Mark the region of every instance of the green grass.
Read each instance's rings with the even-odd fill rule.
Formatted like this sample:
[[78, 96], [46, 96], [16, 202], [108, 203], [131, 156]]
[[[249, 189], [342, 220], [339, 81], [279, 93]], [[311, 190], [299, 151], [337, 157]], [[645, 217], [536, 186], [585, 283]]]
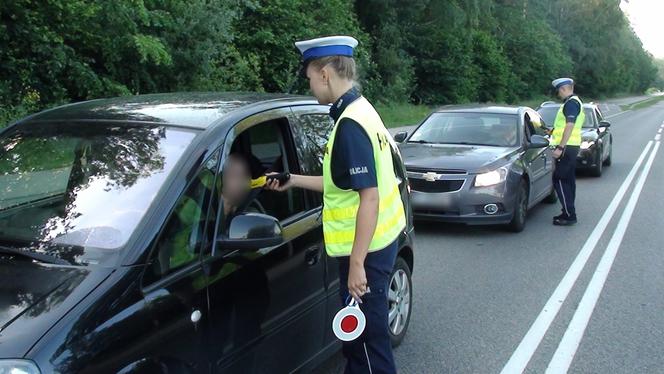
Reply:
[[[419, 105], [408, 103], [394, 103], [382, 104], [382, 103], [375, 106], [387, 128], [399, 127], [419, 124], [436, 106]], [[536, 108], [544, 101], [552, 100], [551, 98], [544, 96], [524, 101], [516, 105], [528, 106], [534, 109]], [[506, 104], [502, 103], [496, 105], [508, 105]]]
[[376, 105], [376, 109], [379, 113], [385, 125], [389, 128], [413, 125], [417, 125], [432, 111], [432, 107], [407, 103], [393, 103], [389, 104], [380, 104]]
[[621, 109], [624, 111], [629, 110], [636, 110], [646, 108], [650, 106], [654, 105], [661, 101], [664, 101], [664, 96], [655, 96], [638, 102], [626, 105], [621, 105]]

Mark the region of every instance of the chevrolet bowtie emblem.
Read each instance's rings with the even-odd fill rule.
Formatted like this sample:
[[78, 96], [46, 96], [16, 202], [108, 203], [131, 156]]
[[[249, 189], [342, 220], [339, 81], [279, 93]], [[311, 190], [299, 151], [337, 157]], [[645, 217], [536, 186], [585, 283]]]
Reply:
[[425, 180], [429, 182], [433, 182], [439, 179], [442, 175], [443, 174], [438, 174], [434, 172], [423, 173], [422, 175]]

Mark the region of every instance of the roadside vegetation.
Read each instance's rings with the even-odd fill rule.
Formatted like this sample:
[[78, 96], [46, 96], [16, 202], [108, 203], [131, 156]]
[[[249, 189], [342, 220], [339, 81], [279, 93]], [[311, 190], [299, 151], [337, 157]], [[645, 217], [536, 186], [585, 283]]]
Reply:
[[390, 125], [409, 124], [426, 114], [430, 108], [447, 104], [483, 102], [512, 103], [538, 103], [550, 93], [550, 80], [562, 75], [577, 78], [577, 91], [584, 97], [610, 97], [618, 93], [639, 94], [657, 83], [657, 68], [633, 32], [617, 0], [409, 0], [331, 0], [322, 2], [310, 0], [118, 0], [114, 1], [60, 0], [43, 1], [17, 0], [0, 2], [0, 126], [38, 110], [65, 103], [111, 96], [180, 91], [245, 91], [307, 93], [307, 83], [298, 77], [299, 59], [293, 41], [325, 35], [351, 34], [361, 41], [357, 54], [364, 94], [378, 105]]

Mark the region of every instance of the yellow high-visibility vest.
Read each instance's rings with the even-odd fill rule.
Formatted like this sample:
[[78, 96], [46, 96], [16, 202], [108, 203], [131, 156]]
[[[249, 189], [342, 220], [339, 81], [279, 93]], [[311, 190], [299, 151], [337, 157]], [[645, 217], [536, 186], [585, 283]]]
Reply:
[[[573, 96], [568, 100], [574, 100], [578, 102], [580, 106], [580, 112], [576, 119], [572, 133], [566, 145], [575, 146], [580, 146], [582, 141], [581, 131], [583, 124], [585, 121], [585, 114], [583, 108], [583, 104], [577, 96]], [[563, 112], [564, 103], [558, 110], [554, 123], [554, 127], [550, 144], [553, 145], [559, 145], [562, 140], [564, 130], [567, 124], [567, 120]]]
[[332, 130], [327, 145], [323, 162], [323, 172], [324, 186], [323, 227], [326, 250], [331, 257], [350, 256], [355, 237], [357, 214], [360, 202], [359, 193], [353, 190], [340, 189], [333, 181], [331, 170], [331, 158], [337, 129], [340, 122], [343, 118], [349, 118], [361, 125], [368, 135], [371, 141], [375, 163], [379, 197], [379, 211], [376, 229], [369, 247], [370, 252], [381, 250], [393, 242], [405, 228], [406, 224], [405, 213], [394, 168], [391, 148], [394, 144], [390, 135], [375, 109], [364, 97], [360, 97], [347, 106]]

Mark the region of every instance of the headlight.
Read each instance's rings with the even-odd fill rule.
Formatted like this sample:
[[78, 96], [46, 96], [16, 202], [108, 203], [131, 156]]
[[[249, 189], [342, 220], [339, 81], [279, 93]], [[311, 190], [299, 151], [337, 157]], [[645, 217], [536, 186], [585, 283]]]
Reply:
[[589, 149], [591, 146], [595, 144], [595, 142], [593, 141], [582, 141], [581, 145], [580, 146], [581, 149], [586, 150], [584, 149]]
[[36, 364], [31, 361], [27, 360], [13, 359], [0, 359], [0, 374], [39, 374], [41, 373], [39, 369]]
[[475, 187], [485, 187], [495, 185], [504, 181], [507, 173], [507, 169], [503, 167], [498, 169], [485, 173], [477, 175], [475, 179], [475, 184], [474, 182]]

